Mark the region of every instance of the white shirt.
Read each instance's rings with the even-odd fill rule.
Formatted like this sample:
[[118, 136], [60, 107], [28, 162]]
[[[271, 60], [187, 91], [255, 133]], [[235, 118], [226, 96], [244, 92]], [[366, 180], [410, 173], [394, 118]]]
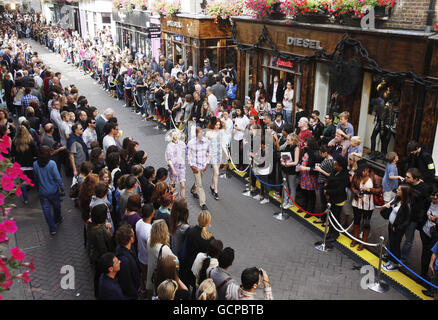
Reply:
[[83, 140], [89, 149], [91, 148], [90, 146], [91, 142], [96, 141], [97, 141], [97, 135], [96, 130], [90, 130], [90, 128], [86, 128], [82, 136]]
[[208, 101], [210, 108], [210, 110], [213, 115], [215, 114], [217, 109], [218, 101], [215, 95], [214, 94], [210, 94], [208, 97]]
[[225, 124], [225, 128], [226, 140], [228, 146], [231, 142], [231, 140], [233, 129], [233, 122], [229, 117], [227, 120], [223, 119], [222, 120]]
[[239, 141], [243, 139], [244, 137], [244, 131], [247, 126], [250, 122], [250, 121], [245, 114], [243, 117], [236, 117], [234, 121], [235, 126], [238, 126], [236, 127], [240, 129], [243, 131], [240, 131], [234, 130], [234, 140]]
[[106, 156], [106, 152], [109, 147], [113, 145], [117, 145], [115, 140], [112, 136], [106, 135], [103, 140], [103, 147], [105, 156]]
[[[373, 195], [369, 193], [365, 193], [362, 198], [360, 198], [357, 200], [353, 198], [352, 205], [354, 207], [365, 210], [374, 210], [374, 208]], [[369, 178], [364, 184], [360, 182], [360, 188], [373, 188], [373, 183], [371, 178]]]
[[289, 90], [286, 89], [284, 92], [284, 96], [283, 100], [284, 110], [292, 110], [293, 99], [294, 91], [293, 89]]
[[138, 243], [138, 258], [141, 263], [145, 265], [149, 264], [148, 263], [148, 242], [150, 237], [152, 225], [143, 221], [143, 219], [139, 219], [141, 220], [138, 220], [135, 227], [136, 229], [136, 235]]
[[[207, 257], [207, 254], [202, 252], [197, 255], [192, 266], [191, 270], [196, 279], [197, 283], [199, 281], [200, 273], [204, 261]], [[211, 258], [209, 268], [213, 268], [218, 267], [218, 260], [215, 258]]]
[[72, 131], [71, 130], [70, 126], [69, 126], [68, 122], [62, 122], [61, 127], [57, 128], [59, 129], [60, 138], [60, 141], [62, 146], [67, 146], [67, 139], [66, 135], [70, 135]]
[[277, 103], [276, 96], [278, 87], [278, 83], [274, 83], [273, 88], [272, 98], [272, 102]]

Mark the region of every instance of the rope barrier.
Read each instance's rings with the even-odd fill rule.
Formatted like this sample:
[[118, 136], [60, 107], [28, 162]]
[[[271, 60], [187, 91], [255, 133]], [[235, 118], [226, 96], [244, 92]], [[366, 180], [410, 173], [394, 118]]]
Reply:
[[391, 252], [388, 250], [386, 246], [384, 246], [384, 249], [400, 264], [414, 275], [425, 282], [426, 283], [432, 287], [436, 289], [438, 289], [438, 286], [435, 285], [425, 279], [416, 273], [411, 269], [408, 267], [401, 261]]
[[231, 163], [234, 168], [234, 170], [238, 172], [239, 173], [246, 173], [248, 169], [250, 166], [249, 164], [248, 167], [244, 170], [242, 171], [237, 169], [237, 168], [230, 154], [228, 152], [227, 156], [229, 157]]
[[167, 123], [168, 119], [169, 121], [170, 116], [165, 120], [162, 119], [159, 113], [158, 108], [157, 106], [156, 112], [157, 110], [157, 115], [160, 121], [166, 123]]
[[286, 193], [288, 196], [292, 201], [299, 209], [307, 214], [314, 216], [321, 216], [326, 214], [326, 212], [318, 213], [311, 213], [305, 210], [299, 205], [297, 203], [290, 195], [287, 189], [288, 188], [284, 188]]
[[[124, 91], [126, 99], [130, 102], [131, 101], [134, 99], [133, 97], [130, 99], [127, 94], [127, 90], [125, 89]], [[132, 90], [131, 91], [131, 95], [133, 95]]]
[[251, 170], [256, 178], [258, 178], [256, 179], [260, 181], [260, 183], [261, 183], [268, 186], [273, 187], [281, 187], [282, 185], [283, 184], [276, 185], [270, 184], [263, 181], [256, 175], [252, 167]]
[[[332, 212], [330, 211], [329, 217], [329, 221], [338, 232], [345, 233], [351, 238], [356, 241], [364, 245], [369, 246], [376, 247], [380, 245], [379, 243], [375, 244], [368, 243], [364, 242], [361, 240], [356, 238], [350, 234], [349, 234], [347, 230], [350, 229], [354, 222], [346, 229], [343, 228], [341, 224], [337, 221]], [[338, 230], [331, 220], [330, 215], [331, 215], [333, 220], [335, 221], [338, 226], [342, 231]]]

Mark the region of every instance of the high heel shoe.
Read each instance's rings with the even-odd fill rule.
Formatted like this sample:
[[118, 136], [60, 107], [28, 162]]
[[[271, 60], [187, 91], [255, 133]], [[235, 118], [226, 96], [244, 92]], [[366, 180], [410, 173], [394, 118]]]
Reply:
[[215, 193], [214, 189], [210, 186], [210, 188], [212, 196], [216, 195], [215, 194]]
[[213, 194], [215, 200], [219, 200], [220, 199], [217, 192], [214, 192], [214, 196]]

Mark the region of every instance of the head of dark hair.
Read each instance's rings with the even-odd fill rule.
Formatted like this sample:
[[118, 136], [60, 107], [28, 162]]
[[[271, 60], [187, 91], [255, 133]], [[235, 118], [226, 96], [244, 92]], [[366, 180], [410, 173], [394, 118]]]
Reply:
[[221, 240], [213, 239], [209, 242], [207, 249], [207, 258], [203, 260], [202, 266], [200, 270], [199, 277], [199, 282], [201, 282], [207, 278], [207, 274], [206, 273], [207, 269], [210, 265], [211, 258], [217, 258], [222, 250], [223, 248], [223, 244]]
[[419, 169], [417, 168], [409, 168], [407, 171], [407, 173], [410, 173], [415, 180], [420, 180], [422, 176], [422, 175]]
[[159, 204], [163, 207], [167, 207], [172, 204], [173, 200], [173, 197], [171, 193], [167, 192], [161, 196], [159, 200]]
[[153, 175], [155, 172], [155, 171], [154, 167], [150, 166], [146, 166], [148, 167], [144, 168], [143, 175], [146, 179], [150, 179]]
[[109, 154], [107, 152], [106, 163], [110, 172], [116, 168], [119, 167], [120, 163], [120, 155], [118, 152], [114, 152]]
[[90, 153], [90, 160], [92, 163], [96, 163], [98, 161], [99, 157], [102, 154], [103, 150], [99, 147], [95, 147], [97, 148], [93, 148]]
[[226, 247], [220, 252], [218, 257], [219, 267], [225, 269], [232, 265], [232, 264], [234, 260], [234, 255], [235, 257], [234, 251], [235, 250], [230, 247]]
[[105, 197], [108, 193], [108, 188], [109, 188], [107, 183], [103, 181], [99, 181], [95, 186], [94, 191], [95, 191], [95, 195], [97, 198], [101, 198]]
[[319, 117], [320, 116], [320, 112], [318, 110], [314, 110], [313, 109], [312, 114], [314, 114]]
[[243, 271], [241, 275], [241, 280], [242, 286], [244, 290], [251, 290], [255, 284], [258, 284], [259, 280], [260, 272], [258, 268], [254, 267], [250, 268], [248, 268]]
[[114, 257], [116, 257], [114, 253], [110, 252], [107, 252], [100, 257], [99, 261], [99, 265], [100, 271], [101, 269], [104, 274], [108, 274], [109, 272], [109, 268], [113, 267], [114, 265]]
[[91, 217], [92, 223], [96, 225], [105, 223], [105, 222], [107, 218], [107, 209], [108, 211], [106, 204], [102, 203], [103, 204], [99, 204], [93, 207], [91, 211]]
[[168, 176], [168, 170], [166, 168], [162, 167], [161, 167], [157, 170], [156, 175], [156, 176], [155, 180], [158, 181], [162, 180], [163, 178], [167, 178]]
[[416, 150], [420, 147], [419, 143], [413, 140], [412, 140], [408, 142], [407, 147], [407, 152], [409, 153]]
[[123, 247], [129, 244], [133, 235], [133, 230], [130, 224], [122, 224], [117, 230], [115, 236], [116, 243]]
[[93, 170], [94, 166], [90, 161], [86, 161], [82, 163], [80, 167], [80, 173], [86, 176], [87, 175]]
[[138, 213], [141, 209], [141, 196], [137, 193], [132, 193], [128, 198], [127, 205], [126, 207], [127, 211], [134, 211]]
[[154, 212], [154, 208], [152, 204], [150, 203], [146, 203], [142, 206], [141, 213], [142, 214], [140, 214], [143, 219], [147, 219], [147, 218], [151, 217]]
[[134, 187], [137, 181], [137, 178], [135, 176], [131, 175], [130, 175], [126, 178], [125, 185], [126, 189], [130, 189]]
[[145, 155], [145, 151], [141, 150], [137, 151], [133, 156], [132, 161], [133, 164], [141, 164]]

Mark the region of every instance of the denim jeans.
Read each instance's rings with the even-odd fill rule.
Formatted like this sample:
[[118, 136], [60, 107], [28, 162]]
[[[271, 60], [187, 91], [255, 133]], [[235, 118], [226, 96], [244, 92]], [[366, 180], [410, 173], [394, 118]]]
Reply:
[[284, 119], [287, 124], [292, 124], [292, 110], [285, 110], [285, 119]]
[[[297, 175], [293, 174], [288, 174], [283, 171], [282, 173], [284, 178], [286, 178], [287, 186], [290, 197], [294, 200], [296, 199], [296, 191], [298, 183]], [[293, 205], [293, 201], [291, 200], [287, 194], [286, 193], [285, 203], [289, 203], [292, 205]]]
[[[61, 201], [59, 191], [55, 194], [49, 195], [40, 195], [40, 200], [42, 209], [47, 223], [51, 232], [56, 232], [57, 229], [56, 224], [58, 222], [62, 219], [61, 214]], [[53, 206], [54, 216], [52, 216], [51, 209]]]
[[411, 221], [405, 232], [405, 241], [401, 250], [401, 261], [406, 262], [411, 250], [413, 242], [417, 224], [417, 222], [413, 221]]

